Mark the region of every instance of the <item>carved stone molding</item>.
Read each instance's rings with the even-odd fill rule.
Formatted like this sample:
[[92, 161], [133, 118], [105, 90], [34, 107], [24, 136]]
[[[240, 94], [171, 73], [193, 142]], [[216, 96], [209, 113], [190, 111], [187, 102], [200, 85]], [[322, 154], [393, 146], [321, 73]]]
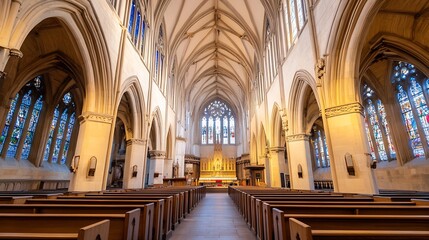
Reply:
[[176, 136], [176, 141], [181, 141], [186, 142], [186, 138], [179, 136], [177, 138]]
[[194, 155], [189, 154], [185, 154], [184, 158], [186, 162], [187, 161], [200, 161], [200, 157], [198, 157]]
[[285, 151], [285, 148], [280, 146], [276, 146], [278, 147], [273, 147], [269, 148], [270, 153], [271, 152], [275, 152], [276, 153]]
[[87, 121], [104, 123], [111, 124], [112, 124], [113, 120], [113, 116], [109, 115], [96, 113], [92, 112], [86, 112], [79, 116], [79, 120], [81, 124], [82, 124]]
[[282, 126], [282, 130], [284, 131], [288, 131], [288, 126], [287, 113], [285, 108], [283, 108], [279, 110], [280, 116], [281, 116]]
[[15, 57], [22, 58], [23, 56], [23, 54], [20, 50], [16, 49], [10, 49], [9, 52], [9, 56], [11, 57]]
[[287, 140], [288, 142], [299, 141], [308, 141], [310, 136], [310, 135], [302, 133], [302, 134], [289, 135], [287, 136]]
[[326, 109], [325, 112], [327, 118], [333, 117], [341, 115], [349, 114], [354, 113], [358, 113], [362, 115], [363, 116], [364, 115], [363, 113], [364, 109], [362, 105], [360, 103], [356, 102], [354, 103], [352, 103], [338, 106], [329, 108]]
[[322, 80], [326, 72], [326, 68], [325, 59], [323, 58], [319, 58], [316, 64], [315, 69], [317, 76], [318, 79], [321, 80]]
[[165, 151], [157, 150], [150, 150], [149, 153], [150, 158], [158, 159], [163, 158], [161, 159], [165, 159], [166, 155], [166, 152]]
[[141, 139], [128, 139], [126, 142], [127, 146], [136, 144], [137, 145], [145, 145], [147, 142], [147, 140]]

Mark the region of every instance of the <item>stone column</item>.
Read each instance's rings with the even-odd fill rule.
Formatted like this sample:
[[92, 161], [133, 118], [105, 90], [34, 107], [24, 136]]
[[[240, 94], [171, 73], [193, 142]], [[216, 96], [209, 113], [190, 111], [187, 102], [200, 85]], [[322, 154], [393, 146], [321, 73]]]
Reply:
[[[333, 152], [329, 153], [334, 164], [331, 163], [331, 171], [335, 171], [335, 174], [332, 174], [334, 182], [338, 186], [334, 186], [336, 192], [343, 192], [362, 193], [373, 194], [378, 192], [373, 171], [370, 166], [369, 148], [366, 139], [363, 114], [363, 107], [360, 103], [356, 102], [326, 109], [326, 113], [327, 123], [330, 130], [330, 141], [332, 145]], [[354, 175], [349, 174], [347, 167], [345, 158], [346, 154], [350, 154], [352, 159], [348, 161], [353, 165], [354, 171]]]
[[[103, 184], [107, 179], [107, 172], [106, 170], [109, 166], [110, 158], [109, 160], [108, 148], [111, 144], [110, 139], [110, 134], [112, 127], [113, 118], [111, 115], [107, 115], [90, 112], [84, 112], [79, 118], [80, 123], [79, 132], [76, 145], [75, 156], [80, 156], [78, 167], [71, 180], [69, 190], [72, 191], [98, 191], [103, 190]], [[94, 176], [89, 176], [89, 172], [91, 160], [96, 163]]]
[[[166, 157], [165, 151], [154, 150], [150, 150], [152, 151], [149, 151], [150, 157], [150, 166], [149, 179], [153, 178], [153, 184], [159, 184], [163, 184], [164, 168], [165, 157]], [[148, 184], [151, 185], [153, 185], [152, 184]]]
[[127, 189], [136, 188], [144, 188], [144, 172], [146, 168], [146, 152], [145, 154], [146, 146], [146, 140], [140, 139], [130, 139], [125, 143], [127, 144], [126, 148], [126, 152], [124, 168], [123, 181], [123, 187]]
[[269, 168], [271, 183], [271, 187], [281, 187], [281, 182], [280, 175], [281, 171], [283, 174], [285, 169], [284, 154], [284, 147], [272, 147], [269, 149], [270, 159], [270, 170]]
[[291, 184], [291, 188], [294, 189], [313, 190], [314, 188], [313, 170], [312, 169], [310, 149], [309, 142], [309, 136], [303, 133], [302, 134], [288, 135], [287, 138], [288, 149], [292, 149], [289, 152], [289, 167]]

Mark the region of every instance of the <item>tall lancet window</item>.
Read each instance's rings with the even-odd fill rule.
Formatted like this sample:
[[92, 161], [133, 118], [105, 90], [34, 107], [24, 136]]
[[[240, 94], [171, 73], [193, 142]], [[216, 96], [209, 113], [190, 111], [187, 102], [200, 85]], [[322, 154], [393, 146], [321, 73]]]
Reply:
[[326, 137], [322, 128], [315, 124], [314, 124], [312, 129], [311, 136], [312, 145], [314, 152], [314, 160], [317, 168], [325, 168], [330, 167], [330, 159], [328, 150], [326, 142]]
[[146, 24], [145, 9], [144, 5], [141, 4], [140, 1], [134, 0], [132, 0], [131, 3], [129, 11], [128, 32], [129, 32], [131, 39], [132, 42], [140, 53], [142, 56], [144, 52], [145, 36]]
[[201, 140], [201, 144], [213, 144], [217, 143], [224, 144], [235, 144], [235, 121], [234, 114], [231, 109], [227, 104], [220, 100], [214, 100], [205, 107], [201, 115], [200, 128]]
[[75, 109], [75, 105], [72, 94], [69, 92], [64, 94], [61, 100], [56, 107], [53, 114], [53, 119], [51, 120], [50, 129], [47, 142], [45, 148], [43, 160], [55, 163], [65, 164], [66, 161], [71, 138], [76, 119]]
[[392, 160], [396, 158], [396, 152], [392, 140], [390, 128], [388, 123], [384, 105], [371, 88], [365, 83], [363, 86], [362, 98], [364, 103], [365, 111], [365, 121], [366, 133], [368, 141], [370, 148], [370, 153], [372, 158], [382, 161]]
[[26, 84], [15, 96], [10, 103], [10, 108], [6, 116], [6, 120], [0, 139], [0, 146], [1, 156], [3, 157], [19, 159], [28, 159], [31, 150], [35, 132], [44, 103], [43, 99], [44, 95], [44, 85], [42, 76], [37, 76]]
[[400, 61], [399, 62], [393, 62], [392, 75], [391, 81], [396, 90], [396, 97], [400, 107], [405, 127], [407, 131], [410, 145], [413, 153], [415, 157], [420, 157], [425, 156], [425, 149], [428, 153], [429, 141], [429, 109], [427, 105], [428, 97], [428, 77], [424, 74], [412, 64]]

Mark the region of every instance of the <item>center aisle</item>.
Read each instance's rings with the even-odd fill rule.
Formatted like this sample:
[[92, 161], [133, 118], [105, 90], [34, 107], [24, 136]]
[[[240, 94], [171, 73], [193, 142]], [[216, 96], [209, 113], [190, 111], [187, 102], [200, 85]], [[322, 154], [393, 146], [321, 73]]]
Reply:
[[256, 236], [252, 232], [247, 225], [227, 193], [207, 193], [205, 198], [203, 198], [196, 208], [191, 211], [191, 214], [187, 215], [177, 227], [169, 240], [194, 240], [211, 239], [234, 240], [240, 240], [244, 239], [249, 240], [255, 240]]

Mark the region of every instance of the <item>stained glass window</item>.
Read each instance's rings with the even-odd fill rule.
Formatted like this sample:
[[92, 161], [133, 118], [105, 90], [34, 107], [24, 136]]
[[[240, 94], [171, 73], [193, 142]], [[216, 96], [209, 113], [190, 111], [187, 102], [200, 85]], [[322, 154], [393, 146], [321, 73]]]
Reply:
[[57, 106], [54, 111], [53, 118], [51, 122], [48, 140], [47, 140], [45, 148], [43, 160], [46, 161], [50, 161], [54, 163], [58, 163], [65, 164], [67, 160], [67, 155], [70, 145], [70, 141], [75, 123], [76, 119], [75, 112], [75, 106], [72, 94], [68, 91], [63, 97], [61, 102]]
[[377, 100], [377, 105], [378, 111], [383, 128], [385, 134], [387, 139], [390, 156], [392, 159], [396, 158], [396, 152], [393, 143], [392, 138], [390, 133], [390, 129], [386, 119], [386, 114], [384, 106], [381, 101], [382, 100]]
[[133, 32], [134, 20], [135, 13], [136, 9], [136, 4], [135, 0], [133, 0], [130, 7], [130, 16], [129, 21], [128, 30], [131, 34]]
[[59, 106], [58, 104], [54, 111], [53, 118], [51, 122], [51, 123], [48, 140], [46, 145], [45, 148], [44, 156], [43, 160], [47, 162], [50, 154], [52, 141], [53, 139], [54, 133], [58, 119], [59, 115]]
[[223, 137], [223, 144], [228, 144], [228, 118], [229, 117], [225, 116], [223, 118], [223, 127], [222, 131]]
[[386, 114], [384, 106], [380, 99], [378, 99], [373, 89], [366, 84], [364, 84], [363, 89], [362, 96], [364, 100], [365, 110], [365, 125], [367, 137], [369, 143], [371, 154], [371, 159], [377, 159], [381, 161], [385, 161], [396, 158], [396, 154], [391, 136], [390, 131], [389, 125], [386, 118]]
[[427, 145], [429, 141], [429, 126], [428, 122], [429, 118], [429, 110], [422, 85], [426, 90], [428, 78], [412, 64], [400, 61], [398, 62], [394, 62], [392, 78], [391, 79], [392, 84], [397, 88], [397, 99], [400, 105], [402, 114], [403, 121], [409, 137], [410, 143], [414, 156], [417, 157], [424, 156], [424, 149], [428, 146], [423, 146], [422, 137]]
[[385, 149], [382, 133], [380, 128], [378, 116], [377, 117], [377, 112], [373, 103], [371, 100], [368, 100], [367, 106], [368, 115], [370, 124], [372, 127], [372, 129], [375, 141], [380, 159], [381, 160], [383, 161], [388, 160], [387, 153]]
[[213, 130], [214, 124], [213, 117], [210, 116], [208, 120], [208, 144], [213, 144], [214, 140], [213, 139]]
[[287, 35], [288, 43], [288, 47], [290, 47], [292, 42], [293, 41], [304, 26], [306, 19], [307, 15], [306, 14], [306, 10], [305, 1], [301, 0], [284, 0], [285, 7], [284, 10], [285, 31]]
[[316, 167], [321, 168], [331, 167], [330, 166], [330, 162], [328, 150], [326, 141], [326, 137], [322, 128], [321, 129], [318, 125], [314, 125], [312, 129], [312, 140]]
[[26, 135], [24, 142], [21, 158], [22, 159], [28, 159], [28, 157], [30, 153], [32, 142], [34, 135], [34, 134], [43, 105], [42, 96], [40, 96], [37, 100], [34, 106], [30, 121]]
[[10, 110], [9, 111], [6, 118], [5, 126], [2, 132], [2, 134], [0, 138], [0, 150], [2, 151], [10, 126], [11, 123], [13, 119], [13, 115], [15, 110], [16, 104], [19, 98], [19, 92], [11, 102]]
[[207, 144], [207, 118], [204, 116], [201, 121], [202, 131], [202, 144]]
[[70, 116], [69, 122], [67, 128], [66, 136], [63, 150], [61, 160], [61, 164], [65, 164], [65, 163], [67, 159], [67, 155], [70, 143], [70, 141], [72, 134], [73, 129], [75, 122], [75, 113], [71, 113], [73, 114]]
[[231, 144], [235, 144], [235, 121], [233, 116], [231, 116], [230, 119], [230, 130], [229, 128], [230, 134], [230, 142]]
[[18, 114], [15, 120], [15, 124], [13, 128], [9, 145], [7, 152], [6, 157], [15, 157], [15, 154], [17, 150], [21, 137], [22, 132], [26, 121], [29, 109], [32, 102], [31, 101], [31, 90], [30, 90], [23, 96], [21, 105], [18, 111]]
[[215, 141], [216, 143], [220, 143], [221, 129], [221, 122], [219, 117], [216, 117], [215, 122]]
[[43, 106], [43, 97], [44, 85], [42, 76], [36, 76], [33, 80], [28, 82], [23, 87], [15, 96], [11, 103], [10, 108], [6, 117], [5, 125], [0, 138], [0, 148], [2, 155], [9, 158], [28, 159], [30, 152], [35, 130], [36, 129], [40, 113]]
[[[205, 107], [201, 117], [201, 144], [212, 144], [216, 143], [227, 144], [235, 144], [235, 124], [233, 115], [231, 109], [223, 102], [219, 100], [215, 100], [209, 104]], [[204, 137], [206, 126], [208, 126], [207, 132], [208, 134], [208, 142], [204, 141], [205, 137]]]
[[130, 35], [132, 43], [136, 46], [137, 50], [142, 54], [144, 49], [144, 37], [146, 25], [145, 20], [145, 9], [144, 9], [142, 4], [138, 1], [133, 0], [130, 7], [129, 14], [128, 31]]

